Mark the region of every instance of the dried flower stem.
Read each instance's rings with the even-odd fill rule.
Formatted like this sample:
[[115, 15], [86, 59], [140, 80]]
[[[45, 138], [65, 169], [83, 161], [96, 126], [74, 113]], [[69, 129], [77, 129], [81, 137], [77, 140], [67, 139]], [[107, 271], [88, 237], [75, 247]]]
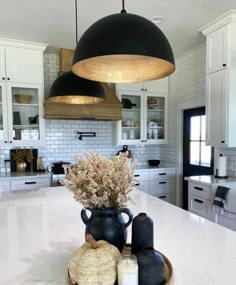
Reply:
[[133, 173], [136, 162], [130, 163], [130, 161], [127, 157], [127, 154], [123, 153], [110, 160], [98, 154], [88, 153], [84, 153], [80, 156], [76, 156], [76, 161], [75, 165], [65, 166], [66, 178], [61, 183], [74, 193], [75, 200], [80, 202], [84, 207], [91, 208], [121, 208], [126, 206], [128, 199], [128, 194], [133, 188], [136, 181], [134, 178]]

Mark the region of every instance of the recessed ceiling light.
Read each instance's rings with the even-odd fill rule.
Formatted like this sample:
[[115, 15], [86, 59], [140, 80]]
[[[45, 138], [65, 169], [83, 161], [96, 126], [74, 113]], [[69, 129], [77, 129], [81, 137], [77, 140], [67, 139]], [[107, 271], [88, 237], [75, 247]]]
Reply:
[[164, 17], [160, 16], [153, 16], [151, 19], [154, 24], [159, 24], [165, 21]]

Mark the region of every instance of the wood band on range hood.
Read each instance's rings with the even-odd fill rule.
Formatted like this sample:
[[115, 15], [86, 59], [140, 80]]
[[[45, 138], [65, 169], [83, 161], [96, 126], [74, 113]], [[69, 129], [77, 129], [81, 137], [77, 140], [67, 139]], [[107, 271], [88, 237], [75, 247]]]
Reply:
[[[66, 104], [56, 103], [45, 101], [44, 103], [45, 109], [45, 113], [44, 117], [47, 119], [86, 119], [109, 120], [120, 120], [122, 117], [122, 105], [121, 103], [111, 88], [107, 83], [101, 83], [105, 91], [106, 97], [104, 101], [98, 104], [94, 105], [84, 104], [85, 105]], [[61, 48], [59, 52], [59, 73], [71, 71], [72, 66], [72, 62], [74, 50]]]
[[44, 103], [45, 109], [45, 113], [44, 117], [47, 119], [86, 119], [109, 120], [120, 120], [122, 117], [122, 105], [115, 94], [113, 92], [109, 85], [105, 83], [101, 83], [105, 91], [105, 96], [106, 96], [105, 100], [101, 103], [93, 105], [89, 104], [80, 105], [74, 104], [66, 104], [56, 103], [45, 101]]

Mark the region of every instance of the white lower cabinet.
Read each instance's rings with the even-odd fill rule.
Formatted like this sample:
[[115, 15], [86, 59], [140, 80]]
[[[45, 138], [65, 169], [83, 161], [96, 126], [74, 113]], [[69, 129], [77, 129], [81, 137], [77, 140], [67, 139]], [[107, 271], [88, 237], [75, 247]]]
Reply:
[[193, 195], [189, 195], [189, 211], [201, 217], [211, 220], [212, 216], [212, 201]]
[[50, 186], [50, 178], [49, 176], [47, 177], [35, 177], [31, 178], [15, 179], [11, 181], [11, 191], [28, 190], [37, 190], [37, 189]]
[[225, 210], [223, 214], [218, 214], [213, 211], [212, 218], [214, 222], [218, 224], [228, 228], [234, 231], [236, 231], [236, 214], [226, 211]]
[[0, 180], [0, 192], [14, 191], [31, 190], [36, 190], [45, 187], [50, 187], [50, 176], [49, 175], [41, 176], [31, 176], [33, 177], [27, 176], [19, 178], [17, 177], [12, 177], [7, 180], [4, 178], [5, 179], [1, 181], [1, 178]]
[[176, 203], [176, 199], [174, 194], [161, 194], [163, 195], [158, 195], [157, 197], [162, 200], [172, 204], [175, 205]]
[[236, 206], [235, 202], [236, 196], [236, 192], [235, 194], [236, 189], [231, 189], [229, 193], [227, 206], [223, 213], [218, 209], [217, 210], [213, 204], [215, 194], [217, 187], [216, 185], [209, 185], [209, 186], [198, 183], [189, 182], [188, 187], [188, 210], [193, 213], [199, 216], [230, 229], [236, 231]]
[[6, 180], [2, 180], [4, 181], [0, 181], [0, 193], [3, 192], [11, 191], [10, 190], [10, 181]]
[[176, 204], [175, 193], [175, 169], [161, 168], [163, 169], [155, 169], [139, 170], [141, 171], [136, 170], [134, 174], [135, 178], [137, 178], [138, 181], [135, 186], [138, 189], [151, 195], [161, 199], [165, 201], [175, 205]]

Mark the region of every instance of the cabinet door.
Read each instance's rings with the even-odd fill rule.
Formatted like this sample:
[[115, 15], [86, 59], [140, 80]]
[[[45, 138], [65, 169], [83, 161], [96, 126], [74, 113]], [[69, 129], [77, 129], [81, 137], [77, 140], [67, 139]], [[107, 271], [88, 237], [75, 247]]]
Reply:
[[8, 101], [7, 103], [6, 88], [6, 83], [1, 83], [0, 81], [0, 145], [4, 145], [8, 143], [8, 130], [7, 111], [7, 107]]
[[176, 200], [175, 195], [171, 194], [165, 194], [161, 195], [159, 195], [155, 196], [162, 200], [174, 205], [176, 205]]
[[225, 68], [229, 66], [229, 27], [230, 26], [226, 25], [209, 34], [208, 36], [207, 34], [207, 60], [206, 71], [207, 73], [211, 73]]
[[200, 198], [197, 196], [191, 195], [190, 193], [189, 197], [189, 201], [188, 206], [189, 211], [199, 216], [209, 220], [212, 220], [212, 201], [206, 199]]
[[236, 231], [236, 214], [230, 212], [224, 211], [224, 214], [216, 213], [213, 206], [213, 221], [218, 224], [230, 229], [234, 231]]
[[149, 194], [149, 182], [147, 181], [140, 181], [139, 183], [135, 184], [135, 188], [141, 191]]
[[7, 89], [9, 103], [8, 106], [8, 113], [9, 143], [15, 145], [31, 146], [40, 145], [44, 144], [44, 123], [43, 114], [42, 89], [41, 85], [31, 84], [19, 84], [14, 83], [8, 84]]
[[206, 80], [206, 119], [207, 123], [206, 138], [206, 144], [214, 146], [222, 146], [227, 145], [227, 120], [226, 118], [227, 114], [228, 92], [227, 84], [228, 76], [228, 70], [226, 69], [210, 74], [208, 74]]
[[148, 144], [167, 143], [167, 136], [166, 138], [167, 130], [167, 96], [160, 96], [149, 93], [148, 92], [145, 96], [144, 109], [145, 109], [144, 120], [145, 121], [144, 126], [145, 126], [144, 130], [145, 132], [144, 139], [147, 139]]
[[5, 51], [6, 57], [6, 72], [8, 81], [12, 82], [25, 83], [43, 83], [43, 56], [41, 51], [27, 49], [11, 47], [7, 47]]
[[129, 145], [134, 144], [138, 144], [142, 142], [142, 103], [141, 92], [119, 91], [118, 95], [121, 100], [123, 105], [122, 112], [122, 121], [117, 121], [117, 136], [118, 144], [127, 144]]
[[2, 81], [6, 81], [5, 63], [5, 51], [4, 47], [0, 47], [0, 82]]
[[168, 77], [165, 77], [165, 78], [157, 80], [145, 82], [144, 83], [143, 85], [144, 91], [152, 92], [163, 93], [168, 93], [168, 84], [169, 80]]

